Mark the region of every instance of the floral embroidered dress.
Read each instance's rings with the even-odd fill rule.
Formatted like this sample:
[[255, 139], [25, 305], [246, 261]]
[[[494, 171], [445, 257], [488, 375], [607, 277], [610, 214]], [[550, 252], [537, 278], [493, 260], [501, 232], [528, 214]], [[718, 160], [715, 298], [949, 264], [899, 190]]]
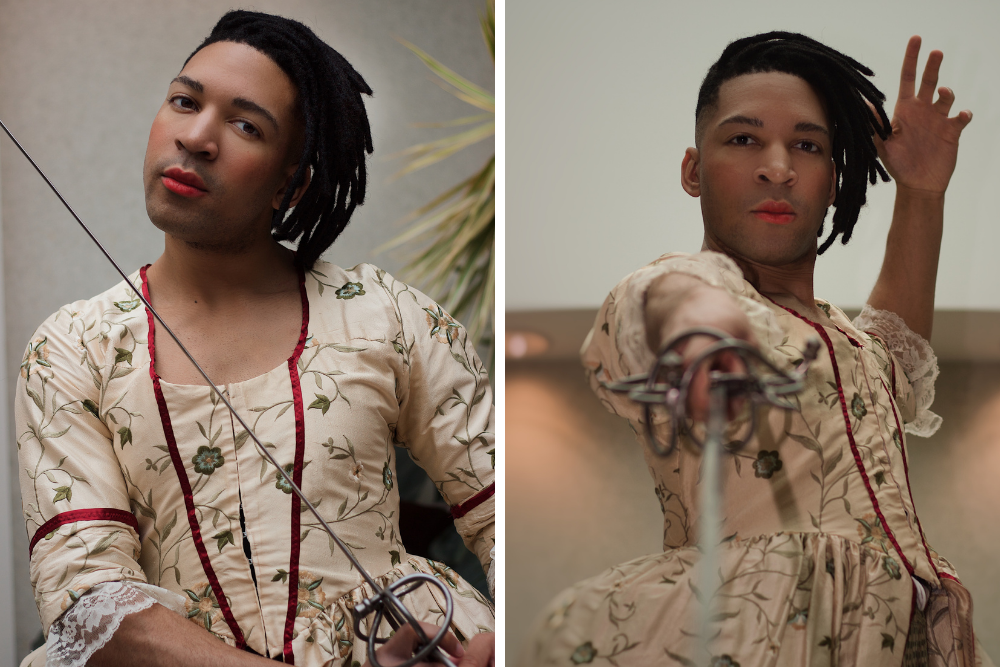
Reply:
[[696, 255], [669, 254], [625, 278], [607, 298], [581, 353], [593, 388], [609, 410], [629, 419], [634, 430], [643, 435], [642, 410], [625, 396], [608, 391], [602, 384], [648, 370], [655, 358], [646, 346], [643, 307], [645, 291], [655, 278], [678, 271], [729, 291], [748, 315], [758, 343], [771, 360], [790, 371], [801, 359], [808, 339], [819, 339], [822, 345], [793, 411], [762, 407], [755, 435], [744, 449], [723, 454], [721, 515], [720, 576], [708, 655], [696, 653], [700, 608], [697, 537], [700, 451], [687, 441], [665, 459], [644, 448], [664, 517], [664, 552], [624, 563], [566, 590], [551, 603], [525, 650], [524, 664], [696, 665], [759, 667], [775, 665], [903, 665], [905, 649], [920, 655], [919, 640], [926, 634], [927, 647], [915, 664], [962, 665], [991, 664], [972, 635], [971, 600], [950, 564], [926, 544], [909, 487], [904, 431], [929, 436], [941, 420], [928, 411], [938, 367], [928, 344], [891, 313], [867, 308], [854, 323], [825, 301], [816, 303], [828, 316], [815, 323], [757, 293], [727, 256], [705, 251]]
[[[40, 326], [22, 362], [15, 409], [24, 518], [31, 546], [30, 575], [48, 646], [48, 664], [81, 664], [112, 635], [124, 614], [161, 602], [230, 644], [299, 665], [364, 663], [364, 641], [355, 642], [350, 609], [372, 591], [207, 386], [170, 384], [156, 376], [154, 321], [125, 281], [100, 296], [64, 307]], [[395, 459], [399, 444], [428, 472], [452, 510], [467, 546], [490, 568], [494, 534], [493, 410], [488, 375], [461, 327], [428, 298], [368, 264], [346, 270], [321, 262], [301, 278], [302, 324], [299, 342], [288, 362], [258, 377], [224, 387], [229, 400], [381, 586], [413, 572], [431, 573], [449, 586], [456, 604], [451, 628], [463, 639], [493, 628], [492, 604], [446, 566], [407, 553], [399, 535]], [[419, 620], [441, 624], [444, 600], [437, 590], [426, 587], [404, 598]], [[152, 290], [144, 270], [134, 277], [135, 289]]]

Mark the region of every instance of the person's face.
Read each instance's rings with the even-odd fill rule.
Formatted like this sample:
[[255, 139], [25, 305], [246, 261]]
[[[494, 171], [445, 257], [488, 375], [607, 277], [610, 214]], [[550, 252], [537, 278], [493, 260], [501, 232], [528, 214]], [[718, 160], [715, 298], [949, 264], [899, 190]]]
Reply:
[[700, 125], [700, 147], [688, 149], [682, 164], [682, 185], [688, 193], [701, 199], [706, 246], [762, 265], [780, 266], [815, 257], [818, 232], [827, 210], [835, 199], [835, 171], [832, 159], [832, 130], [822, 102], [808, 83], [795, 75], [774, 72], [743, 75], [722, 84], [715, 109], [707, 109]]
[[[292, 82], [271, 58], [247, 45], [218, 41], [196, 53], [169, 86], [167, 97], [152, 123], [144, 164], [144, 181], [147, 212], [154, 225], [174, 237], [199, 247], [237, 252], [269, 234], [272, 212], [278, 206], [295, 170], [301, 149], [302, 124], [295, 111], [296, 91]], [[295, 195], [301, 196], [304, 186]]]

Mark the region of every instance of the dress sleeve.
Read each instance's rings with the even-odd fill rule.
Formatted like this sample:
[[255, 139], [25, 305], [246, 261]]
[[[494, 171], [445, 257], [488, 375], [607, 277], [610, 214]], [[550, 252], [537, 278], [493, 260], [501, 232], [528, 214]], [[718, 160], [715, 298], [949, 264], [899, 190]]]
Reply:
[[[15, 418], [23, 515], [30, 543], [30, 577], [43, 629], [48, 634], [51, 624], [96, 584], [111, 581], [147, 582], [137, 561], [140, 545], [137, 522], [130, 509], [126, 484], [114, 451], [112, 434], [102, 419], [102, 369], [104, 361], [99, 332], [87, 332], [74, 313], [64, 309], [45, 322], [25, 351], [15, 394]], [[93, 336], [89, 346], [82, 341]]]
[[438, 305], [411, 287], [407, 293], [401, 293], [398, 302], [404, 344], [401, 352], [409, 371], [404, 386], [400, 388], [400, 412], [396, 438], [408, 449], [413, 460], [427, 472], [445, 501], [450, 505], [456, 528], [470, 550], [476, 554], [488, 575], [492, 564], [491, 551], [495, 543], [494, 502], [494, 467], [496, 455], [492, 393], [487, 369], [479, 358], [464, 328]]
[[882, 340], [891, 356], [893, 365], [901, 371], [904, 377], [895, 382], [893, 390], [897, 401], [900, 405], [906, 433], [922, 437], [928, 437], [936, 433], [942, 421], [941, 417], [930, 410], [935, 397], [935, 383], [939, 373], [937, 358], [928, 341], [907, 327], [902, 318], [890, 311], [875, 309], [866, 304], [853, 323], [856, 328]]
[[618, 381], [628, 376], [647, 372], [656, 358], [647, 345], [644, 310], [647, 290], [654, 281], [670, 273], [684, 274], [729, 292], [748, 316], [755, 337], [765, 355], [782, 341], [782, 332], [770, 309], [751, 295], [752, 290], [739, 269], [730, 259], [719, 253], [707, 251], [693, 255], [675, 253], [664, 255], [652, 263], [628, 275], [615, 286], [600, 309], [596, 320], [582, 347], [581, 356], [593, 390], [610, 411], [637, 422], [642, 414], [642, 406], [623, 395], [610, 392], [604, 383]]

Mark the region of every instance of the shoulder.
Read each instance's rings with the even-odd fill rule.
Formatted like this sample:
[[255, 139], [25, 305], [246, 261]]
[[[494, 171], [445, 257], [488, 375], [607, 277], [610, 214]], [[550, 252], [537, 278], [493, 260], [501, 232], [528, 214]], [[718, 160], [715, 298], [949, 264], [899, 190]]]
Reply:
[[86, 337], [88, 344], [96, 337], [103, 341], [109, 340], [112, 332], [107, 330], [108, 326], [124, 325], [135, 331], [138, 327], [145, 331], [146, 325], [146, 313], [138, 294], [141, 285], [138, 271], [130, 276], [130, 282], [122, 281], [111, 288], [89, 299], [75, 301], [61, 307], [42, 322], [33, 334], [31, 344], [36, 345], [43, 340], [53, 348], [64, 342], [82, 347]]

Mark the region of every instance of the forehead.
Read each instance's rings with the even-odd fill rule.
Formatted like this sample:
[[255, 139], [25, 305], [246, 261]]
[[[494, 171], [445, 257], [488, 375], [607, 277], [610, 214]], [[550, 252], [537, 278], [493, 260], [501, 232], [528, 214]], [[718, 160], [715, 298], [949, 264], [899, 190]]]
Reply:
[[772, 117], [775, 123], [787, 118], [793, 123], [808, 122], [830, 126], [825, 104], [809, 83], [796, 75], [780, 72], [768, 72], [743, 75], [727, 80], [720, 86], [715, 111], [712, 115], [716, 122], [734, 115], [741, 115], [762, 119], [767, 126], [767, 117]]
[[193, 55], [180, 73], [202, 84], [205, 94], [217, 94], [233, 98], [239, 97], [246, 98], [277, 113], [290, 113], [294, 107], [298, 92], [293, 83], [281, 68], [267, 55], [245, 44], [224, 41], [210, 44]]

